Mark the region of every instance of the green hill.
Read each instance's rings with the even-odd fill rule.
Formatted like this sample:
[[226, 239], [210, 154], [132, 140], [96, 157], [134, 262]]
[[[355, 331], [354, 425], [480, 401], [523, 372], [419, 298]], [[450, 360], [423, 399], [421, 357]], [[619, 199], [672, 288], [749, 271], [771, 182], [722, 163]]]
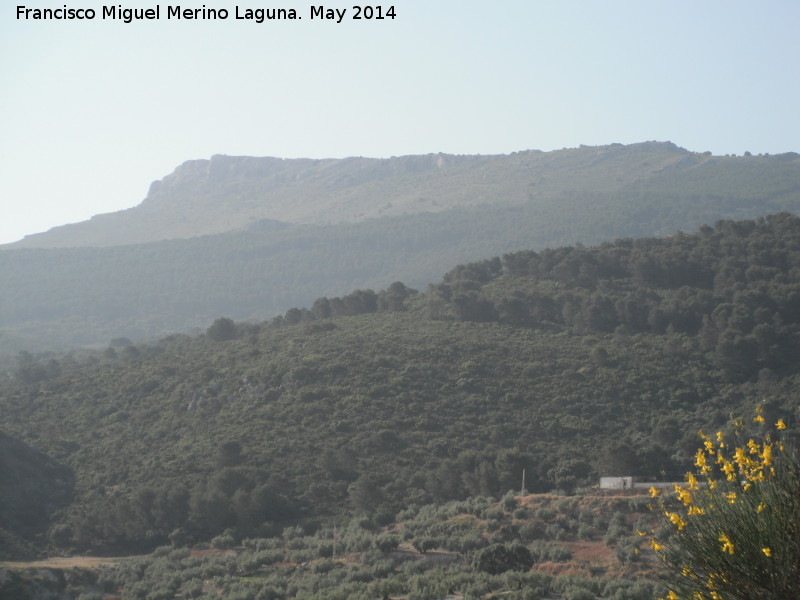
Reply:
[[173, 335], [148, 346], [119, 343], [99, 353], [78, 350], [65, 355], [22, 355], [0, 390], [0, 429], [38, 448], [75, 472], [75, 498], [70, 506], [53, 516], [49, 541], [54, 546], [138, 552], [173, 539], [205, 540], [229, 529], [243, 535], [269, 535], [291, 523], [311, 523], [365, 510], [380, 522], [408, 506], [481, 495], [498, 497], [519, 486], [524, 469], [530, 492], [569, 491], [595, 484], [600, 474], [679, 478], [692, 462], [697, 431], [723, 427], [731, 412], [744, 412], [760, 401], [769, 419], [793, 422], [796, 401], [800, 272], [800, 218], [785, 213], [751, 221], [724, 221], [691, 234], [517, 253], [456, 268], [423, 294], [396, 283], [379, 293], [364, 289], [292, 310], [270, 323], [246, 324], [218, 318], [203, 336]]

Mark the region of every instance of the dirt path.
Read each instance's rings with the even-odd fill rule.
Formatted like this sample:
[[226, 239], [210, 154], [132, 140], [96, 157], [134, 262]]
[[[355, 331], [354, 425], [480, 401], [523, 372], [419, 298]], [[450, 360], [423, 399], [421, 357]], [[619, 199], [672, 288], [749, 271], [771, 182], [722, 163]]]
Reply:
[[98, 557], [76, 556], [74, 557], [56, 557], [34, 561], [24, 561], [20, 562], [12, 561], [0, 561], [0, 568], [44, 568], [59, 569], [82, 568], [92, 568], [104, 566], [114, 566], [119, 562], [133, 557]]

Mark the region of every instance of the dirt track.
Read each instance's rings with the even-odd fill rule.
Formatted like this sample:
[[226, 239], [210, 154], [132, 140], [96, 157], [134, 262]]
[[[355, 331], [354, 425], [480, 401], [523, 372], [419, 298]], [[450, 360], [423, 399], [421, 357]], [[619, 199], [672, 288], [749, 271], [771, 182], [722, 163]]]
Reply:
[[77, 556], [75, 557], [56, 557], [34, 561], [25, 561], [21, 562], [9, 561], [0, 561], [0, 568], [44, 568], [59, 569], [82, 568], [91, 568], [103, 566], [115, 566], [118, 562], [133, 557], [97, 557]]

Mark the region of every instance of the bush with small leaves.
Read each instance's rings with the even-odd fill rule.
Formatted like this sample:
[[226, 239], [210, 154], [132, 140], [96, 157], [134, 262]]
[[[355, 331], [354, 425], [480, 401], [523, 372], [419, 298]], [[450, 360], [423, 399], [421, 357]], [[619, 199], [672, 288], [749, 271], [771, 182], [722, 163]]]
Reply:
[[734, 419], [729, 428], [733, 435], [719, 431], [713, 436], [701, 435], [703, 442], [695, 455], [696, 471], [686, 474], [686, 484], [674, 486], [674, 493], [665, 497], [655, 488], [651, 489], [652, 497], [661, 497], [660, 506], [671, 534], [668, 538], [657, 534], [651, 540], [651, 545], [670, 573], [666, 583], [670, 588], [666, 596], [670, 600], [697, 598], [723, 598], [727, 600], [749, 600], [757, 598], [800, 598], [800, 461], [782, 433], [788, 426], [780, 419], [767, 431], [763, 408], [758, 405], [753, 420], [758, 426], [746, 427], [743, 419]]
[[487, 519], [486, 523], [486, 527], [487, 531], [491, 532], [495, 532], [503, 527], [504, 523], [502, 519]]
[[388, 534], [384, 533], [376, 537], [373, 541], [373, 543], [377, 549], [384, 553], [390, 552], [397, 549], [401, 539], [396, 535]]
[[578, 527], [577, 534], [578, 538], [582, 540], [590, 540], [595, 538], [599, 533], [597, 529], [590, 525], [582, 524]]
[[412, 546], [419, 552], [423, 554], [430, 550], [436, 549], [439, 545], [439, 541], [437, 539], [430, 537], [417, 537], [412, 542]]
[[545, 527], [543, 524], [535, 522], [528, 522], [521, 526], [518, 533], [522, 540], [529, 542], [535, 540], [545, 538]]
[[453, 552], [466, 553], [479, 549], [487, 545], [486, 539], [480, 534], [476, 532], [474, 533], [469, 533], [456, 537], [449, 537], [443, 538], [441, 547], [446, 550]]
[[518, 504], [518, 500], [516, 496], [516, 492], [509, 491], [502, 497], [500, 501], [500, 505], [505, 511], [510, 512], [517, 508]]
[[236, 541], [232, 534], [224, 533], [213, 538], [210, 542], [213, 548], [218, 549], [225, 549], [232, 548], [236, 543]]
[[186, 581], [181, 585], [180, 592], [185, 598], [195, 599], [200, 597], [203, 593], [203, 582], [199, 579], [191, 579]]
[[562, 600], [596, 600], [597, 596], [588, 589], [574, 586], [569, 586], [562, 594]]
[[567, 534], [567, 532], [561, 524], [555, 522], [548, 524], [545, 528], [545, 535], [547, 539], [556, 540], [561, 540], [565, 538]]
[[625, 537], [620, 539], [614, 550], [615, 556], [620, 563], [624, 564], [638, 562], [640, 558], [639, 547], [641, 541], [641, 537]]
[[472, 560], [472, 564], [475, 569], [495, 575], [509, 571], [528, 571], [534, 562], [534, 558], [529, 549], [521, 544], [494, 544], [476, 552]]
[[534, 516], [538, 519], [545, 521], [551, 521], [557, 515], [557, 511], [551, 508], [542, 506], [535, 511]]

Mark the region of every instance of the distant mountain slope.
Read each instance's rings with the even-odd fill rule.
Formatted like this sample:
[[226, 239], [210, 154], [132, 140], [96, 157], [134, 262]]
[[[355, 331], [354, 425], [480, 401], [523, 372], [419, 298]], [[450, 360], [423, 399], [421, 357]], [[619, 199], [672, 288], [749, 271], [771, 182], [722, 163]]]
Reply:
[[208, 160], [189, 160], [171, 174], [152, 184], [146, 199], [138, 206], [30, 236], [6, 247], [40, 248], [134, 244], [228, 232], [248, 227], [263, 220], [297, 224], [332, 224], [469, 207], [528, 204], [546, 210], [554, 202], [577, 195], [650, 194], [677, 191], [681, 196], [735, 198], [747, 203], [767, 195], [776, 200], [800, 191], [800, 158], [796, 153], [772, 157], [720, 157], [690, 152], [667, 142], [647, 142], [638, 144], [585, 147], [548, 152], [528, 151], [496, 156], [459, 156], [442, 154], [396, 157], [387, 159], [355, 158], [321, 160], [215, 156]]
[[[451, 167], [431, 167], [432, 157], [418, 157], [418, 172], [413, 157], [361, 163], [353, 158], [351, 179], [338, 179], [349, 161], [285, 161], [323, 181], [331, 189], [338, 180], [340, 195], [333, 199], [322, 196], [322, 182], [315, 183], [317, 205], [345, 209], [344, 194], [377, 186], [371, 205], [377, 212], [393, 198], [410, 197], [418, 182], [437, 188], [421, 206], [439, 202], [437, 210], [333, 224], [288, 223], [288, 219], [312, 219], [304, 203], [284, 203], [284, 213], [262, 213], [245, 228], [221, 234], [114, 247], [0, 248], [0, 353], [49, 349], [77, 344], [106, 344], [114, 337], [142, 338], [207, 326], [216, 317], [269, 319], [295, 306], [310, 305], [317, 297], [344, 294], [359, 288], [383, 288], [398, 280], [421, 290], [454, 265], [519, 250], [594, 243], [625, 237], [664, 236], [724, 219], [752, 218], [781, 211], [800, 212], [800, 165], [797, 155], [731, 158], [693, 154], [669, 144], [654, 143], [496, 157], [454, 157]], [[266, 179], [241, 175], [246, 164], [268, 164], [275, 159], [216, 159], [205, 165], [228, 163], [237, 174], [202, 185], [181, 168], [155, 190], [148, 201], [130, 213], [158, 215], [166, 233], [183, 213], [211, 223], [222, 222], [223, 194], [213, 190], [233, 187], [254, 190]], [[506, 167], [514, 162], [528, 165], [514, 179]], [[157, 231], [156, 225], [127, 228], [122, 220], [119, 227], [126, 231]], [[195, 197], [195, 211], [178, 208]], [[403, 175], [382, 173], [390, 167], [401, 170]], [[460, 187], [468, 179], [487, 182]], [[301, 185], [294, 183], [281, 189], [298, 191]], [[121, 235], [112, 228], [103, 230], [118, 239]], [[373, 166], [356, 170], [355, 163]]]

